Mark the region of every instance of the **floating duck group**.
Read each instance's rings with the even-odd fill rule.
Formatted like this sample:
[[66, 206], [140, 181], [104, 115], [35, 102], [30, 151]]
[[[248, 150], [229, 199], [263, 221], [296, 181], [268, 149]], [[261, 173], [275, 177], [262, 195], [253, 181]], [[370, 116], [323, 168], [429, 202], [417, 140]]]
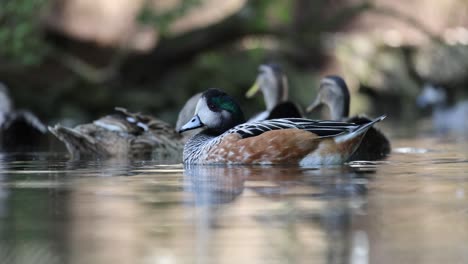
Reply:
[[[317, 97], [307, 111], [311, 111], [322, 104], [330, 108], [331, 120], [313, 120], [307, 118], [296, 104], [288, 100], [288, 83], [287, 78], [280, 66], [273, 64], [260, 65], [258, 75], [252, 88], [246, 92], [246, 97], [252, 97], [262, 91], [267, 109], [247, 120], [240, 106], [234, 98], [219, 89], [209, 89], [190, 98], [180, 112], [177, 123], [175, 127], [150, 115], [130, 112], [123, 108], [116, 108], [115, 112], [89, 123], [70, 128], [58, 124], [47, 129], [64, 143], [72, 158], [97, 157], [103, 158], [118, 157], [145, 157], [158, 153], [162, 155], [181, 155], [184, 164], [288, 164], [304, 166], [329, 165], [341, 164], [354, 160], [376, 160], [385, 158], [391, 150], [389, 141], [381, 132], [373, 128], [374, 124], [384, 119], [385, 115], [372, 119], [361, 117], [348, 117], [350, 100], [348, 88], [343, 79], [337, 76], [326, 76], [320, 83]], [[43, 127], [38, 126], [37, 130], [42, 131]]]

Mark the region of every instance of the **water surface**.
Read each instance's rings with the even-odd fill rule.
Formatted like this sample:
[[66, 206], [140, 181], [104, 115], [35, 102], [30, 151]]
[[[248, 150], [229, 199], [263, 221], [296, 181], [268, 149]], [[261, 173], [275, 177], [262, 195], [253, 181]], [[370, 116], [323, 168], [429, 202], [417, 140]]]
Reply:
[[466, 140], [428, 138], [393, 141], [394, 152], [387, 160], [380, 162], [356, 162], [343, 166], [320, 168], [241, 166], [196, 166], [186, 167], [166, 161], [130, 161], [126, 160], [90, 161], [69, 161], [64, 154], [37, 153], [24, 155], [4, 154], [0, 160], [0, 263], [253, 263], [468, 263], [468, 206], [466, 193], [468, 186], [468, 144]]

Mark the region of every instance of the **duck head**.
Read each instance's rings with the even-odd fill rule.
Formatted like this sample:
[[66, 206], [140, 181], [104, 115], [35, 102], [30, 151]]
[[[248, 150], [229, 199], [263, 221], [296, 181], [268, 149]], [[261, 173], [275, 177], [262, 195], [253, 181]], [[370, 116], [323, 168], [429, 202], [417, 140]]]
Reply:
[[258, 69], [259, 73], [258, 74], [255, 82], [251, 88], [247, 92], [245, 97], [250, 98], [257, 94], [260, 90], [263, 93], [266, 106], [268, 111], [272, 110], [278, 103], [284, 102], [288, 100], [288, 86], [287, 79], [280, 66], [276, 64], [261, 64]]
[[345, 82], [341, 77], [332, 75], [331, 76], [327, 76], [321, 80], [319, 90], [317, 96], [315, 100], [306, 110], [306, 112], [310, 112], [319, 106], [323, 104], [329, 108], [331, 115], [331, 119], [338, 120], [348, 117], [349, 113], [350, 96], [348, 88]]
[[245, 122], [243, 113], [236, 101], [232, 97], [221, 91], [216, 89], [209, 89], [203, 93], [197, 103], [194, 116], [184, 125], [179, 129], [179, 133], [189, 130], [200, 128], [204, 128], [215, 134], [220, 134], [237, 125]]
[[202, 93], [198, 93], [194, 95], [187, 101], [179, 112], [175, 127], [177, 131], [193, 117], [197, 103], [201, 97]]

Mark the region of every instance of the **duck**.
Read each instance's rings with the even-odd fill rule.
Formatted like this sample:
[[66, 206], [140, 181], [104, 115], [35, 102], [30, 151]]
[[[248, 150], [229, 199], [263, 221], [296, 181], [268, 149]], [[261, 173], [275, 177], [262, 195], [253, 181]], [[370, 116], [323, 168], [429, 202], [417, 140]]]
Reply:
[[14, 105], [10, 96], [7, 86], [0, 82], [0, 149], [5, 152], [26, 152], [39, 150], [41, 146], [47, 139], [46, 135], [47, 129], [43, 122], [34, 114], [31, 111], [19, 109], [14, 109]]
[[459, 135], [465, 134], [468, 129], [468, 122], [467, 118], [468, 114], [468, 101], [461, 101], [452, 106], [448, 105], [448, 97], [447, 90], [443, 87], [427, 83], [423, 87], [421, 92], [416, 99], [417, 105], [421, 108], [432, 108], [432, 123], [434, 131], [442, 134], [451, 133]]
[[258, 94], [261, 91], [263, 95], [266, 107], [266, 110], [259, 113], [250, 118], [248, 122], [279, 118], [299, 118], [303, 116], [300, 109], [292, 102], [288, 100], [288, 80], [282, 68], [278, 64], [272, 63], [267, 64], [263, 64], [258, 67], [258, 74], [254, 83], [251, 88], [247, 91], [245, 95], [247, 98], [251, 98]]
[[374, 124], [384, 119], [385, 115], [360, 125], [348, 122], [316, 120], [301, 118], [284, 118], [250, 122], [245, 122], [244, 115], [236, 100], [221, 90], [212, 88], [205, 91], [197, 103], [196, 109], [193, 118], [179, 129], [179, 133], [195, 129], [203, 129], [185, 143], [183, 154], [183, 164], [259, 164], [263, 165], [290, 164], [305, 166], [337, 165], [345, 163], [357, 148], [368, 129]]
[[[359, 125], [368, 123], [370, 119], [364, 116], [357, 116], [349, 117], [350, 99], [350, 95], [348, 87], [344, 79], [336, 75], [329, 75], [321, 79], [318, 94], [314, 102], [310, 106], [305, 109], [308, 114], [322, 104], [327, 106], [330, 111], [330, 120], [350, 122]], [[351, 161], [356, 161], [360, 160], [373, 161], [383, 159], [389, 155], [391, 151], [391, 145], [389, 140], [382, 132], [372, 126], [363, 138], [361, 143], [357, 149], [350, 158]]]
[[[148, 158], [157, 155], [176, 157], [181, 155], [187, 137], [181, 136], [174, 127], [169, 124], [150, 115], [130, 112], [126, 109], [121, 107], [116, 107], [113, 113], [100, 118], [91, 123], [79, 125], [73, 128], [65, 127], [59, 124], [48, 128], [51, 133], [64, 143], [72, 159], [93, 158], [101, 158], [105, 159], [116, 158]], [[186, 103], [180, 112], [178, 118], [179, 123], [186, 123], [193, 115], [197, 97], [201, 94], [196, 94]]]

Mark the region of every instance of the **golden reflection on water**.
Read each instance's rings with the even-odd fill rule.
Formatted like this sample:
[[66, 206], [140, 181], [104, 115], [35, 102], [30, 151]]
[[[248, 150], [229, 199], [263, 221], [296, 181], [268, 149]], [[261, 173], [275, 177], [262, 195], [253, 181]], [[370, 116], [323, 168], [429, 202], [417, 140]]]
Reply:
[[466, 142], [426, 138], [416, 140], [399, 140], [394, 143], [394, 153], [388, 160], [376, 163], [356, 162], [341, 167], [315, 168], [244, 166], [203, 166], [161, 165], [153, 161], [124, 161], [120, 160], [81, 162], [72, 162], [57, 158], [23, 159], [4, 158], [0, 172], [0, 263], [265, 263], [464, 263], [468, 261], [468, 208], [466, 195], [468, 174]]

